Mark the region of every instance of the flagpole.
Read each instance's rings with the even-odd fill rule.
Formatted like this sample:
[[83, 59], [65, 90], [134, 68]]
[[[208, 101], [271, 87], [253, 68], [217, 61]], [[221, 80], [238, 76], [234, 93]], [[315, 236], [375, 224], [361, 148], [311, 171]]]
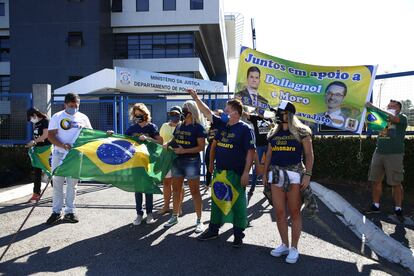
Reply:
[[48, 181], [45, 187], [40, 195], [39, 200], [35, 203], [31, 209], [23, 222], [19, 228], [14, 235], [11, 241], [6, 248], [0, 257], [0, 263], [6, 254], [9, 249], [14, 242], [18, 234], [22, 229], [32, 213], [36, 206], [37, 207], [39, 204], [40, 200], [51, 182], [52, 178], [52, 176], [48, 176]]

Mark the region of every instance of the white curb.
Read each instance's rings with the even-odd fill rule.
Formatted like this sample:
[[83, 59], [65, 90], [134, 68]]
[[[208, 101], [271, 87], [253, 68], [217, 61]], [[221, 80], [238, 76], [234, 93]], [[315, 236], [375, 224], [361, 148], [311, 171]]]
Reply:
[[[2, 203], [19, 198], [31, 195], [33, 192], [33, 183], [29, 183], [31, 184], [26, 184], [19, 187], [7, 190], [3, 192], [0, 192], [0, 203]], [[41, 188], [42, 191], [47, 183], [42, 183]]]
[[414, 272], [414, 252], [386, 234], [368, 219], [337, 193], [315, 182], [311, 182], [311, 187], [313, 191], [324, 204], [333, 212], [341, 216], [341, 220], [362, 240], [378, 255], [394, 263], [400, 264], [404, 267], [409, 269]]

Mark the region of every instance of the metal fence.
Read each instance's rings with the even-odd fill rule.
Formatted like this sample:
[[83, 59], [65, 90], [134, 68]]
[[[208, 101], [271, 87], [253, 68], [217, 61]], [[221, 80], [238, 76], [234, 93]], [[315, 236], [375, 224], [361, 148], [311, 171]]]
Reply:
[[[81, 95], [81, 100], [80, 111], [86, 114], [89, 118], [93, 127], [102, 130], [113, 130], [118, 133], [123, 133], [130, 124], [129, 117], [129, 110], [133, 104], [140, 102], [144, 103], [149, 109], [153, 117], [153, 121], [156, 125], [160, 126], [167, 121], [167, 112], [173, 106], [177, 105], [181, 106], [185, 101], [189, 99], [188, 95], [184, 94], [172, 96], [165, 94], [154, 95], [120, 94], [107, 95], [109, 94], [95, 95]], [[32, 125], [26, 121], [26, 110], [32, 106], [32, 97], [31, 93], [0, 93], [0, 144], [23, 144], [31, 139], [32, 131]], [[403, 104], [403, 108], [402, 112], [408, 116], [408, 134], [414, 135], [414, 71], [390, 74], [378, 75], [374, 84], [372, 101], [377, 106], [384, 108], [388, 103], [390, 99], [395, 99], [402, 100]], [[224, 108], [226, 102], [232, 95], [229, 93], [214, 93], [210, 94], [201, 94], [203, 101], [212, 109]], [[352, 133], [335, 130], [328, 130], [321, 128], [317, 125], [313, 125], [315, 135], [353, 135]], [[52, 102], [52, 113], [55, 113], [63, 109], [63, 95], [54, 95]], [[370, 134], [365, 132], [362, 134]]]
[[27, 122], [26, 112], [32, 105], [32, 93], [0, 93], [0, 144], [23, 144], [30, 140], [32, 135], [32, 124]]

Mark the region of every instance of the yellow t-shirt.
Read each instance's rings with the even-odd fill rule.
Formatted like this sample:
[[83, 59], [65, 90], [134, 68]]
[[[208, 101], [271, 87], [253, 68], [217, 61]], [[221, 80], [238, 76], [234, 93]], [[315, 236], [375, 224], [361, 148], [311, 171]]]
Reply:
[[163, 139], [163, 143], [166, 143], [172, 140], [173, 136], [173, 133], [176, 127], [174, 126], [170, 126], [169, 123], [164, 123], [161, 127], [160, 131], [160, 135]]

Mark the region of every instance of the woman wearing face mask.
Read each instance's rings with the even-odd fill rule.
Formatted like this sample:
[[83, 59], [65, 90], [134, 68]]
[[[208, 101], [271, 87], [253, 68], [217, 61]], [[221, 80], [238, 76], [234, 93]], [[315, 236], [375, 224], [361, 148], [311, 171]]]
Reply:
[[[173, 134], [175, 129], [181, 118], [182, 109], [178, 106], [175, 106], [170, 109], [169, 114], [169, 121], [163, 124], [160, 129], [160, 134], [163, 139], [164, 143], [169, 143], [173, 138]], [[162, 215], [166, 214], [171, 209], [169, 209], [172, 192], [172, 184], [171, 169], [165, 177], [163, 181], [163, 194], [164, 204], [163, 208], [159, 212], [159, 214]], [[184, 195], [184, 189], [182, 189], [181, 198], [181, 202]]]
[[176, 128], [173, 134], [174, 139], [166, 145], [172, 147], [177, 155], [171, 170], [172, 174], [173, 196], [173, 213], [171, 218], [165, 225], [165, 227], [170, 227], [178, 223], [177, 215], [180, 209], [181, 201], [180, 194], [183, 186], [184, 178], [188, 179], [188, 184], [190, 189], [197, 217], [195, 233], [201, 233], [203, 230], [203, 225], [201, 222], [202, 208], [202, 204], [199, 185], [200, 183], [200, 169], [201, 165], [200, 152], [204, 150], [205, 144], [206, 132], [202, 124], [202, 118], [199, 110], [194, 101], [186, 101], [183, 106], [182, 111], [184, 120]]
[[[295, 115], [295, 107], [291, 102], [285, 101], [281, 101], [276, 115], [278, 124], [268, 133], [268, 147], [266, 155], [265, 168], [265, 172], [269, 172], [263, 175], [263, 181], [264, 185], [271, 185], [273, 204], [276, 213], [278, 230], [282, 240], [282, 244], [271, 251], [272, 256], [279, 257], [287, 254], [286, 263], [296, 263], [299, 257], [297, 246], [301, 231], [302, 225], [300, 210], [302, 204], [301, 195], [301, 191], [305, 190], [309, 185], [314, 160], [311, 136], [311, 131], [306, 125], [302, 124]], [[289, 248], [287, 215], [286, 208], [286, 202], [289, 210], [292, 226], [292, 240]], [[303, 164], [303, 156], [305, 160], [305, 164]]]
[[[155, 124], [151, 123], [151, 118], [150, 113], [147, 107], [142, 103], [137, 103], [130, 109], [130, 120], [133, 124], [125, 131], [125, 135], [140, 137], [138, 138], [143, 141], [148, 140], [163, 145], [163, 139], [158, 132], [158, 128]], [[143, 197], [142, 193], [135, 193], [136, 209], [137, 214], [137, 218], [133, 221], [133, 225], [140, 225], [143, 219], [143, 214], [142, 205]], [[150, 224], [154, 222], [152, 211], [153, 207], [153, 194], [145, 194], [146, 208], [147, 217], [145, 223]]]
[[[36, 108], [30, 108], [27, 112], [27, 120], [33, 123], [33, 140], [26, 144], [26, 147], [41, 146], [45, 146], [51, 144], [47, 138], [48, 136], [48, 132], [49, 120], [46, 115], [42, 113]], [[34, 203], [40, 199], [42, 170], [38, 168], [34, 168], [34, 185], [33, 194], [29, 201]]]

